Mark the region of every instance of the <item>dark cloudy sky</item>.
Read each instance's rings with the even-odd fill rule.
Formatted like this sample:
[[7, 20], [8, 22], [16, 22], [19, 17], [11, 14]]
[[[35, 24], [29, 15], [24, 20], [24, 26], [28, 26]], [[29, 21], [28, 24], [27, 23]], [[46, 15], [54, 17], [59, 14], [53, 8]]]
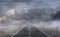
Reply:
[[[40, 29], [40, 28], [43, 28], [43, 29], [46, 28], [47, 29], [53, 30], [54, 29], [56, 30], [57, 29], [57, 26], [59, 29], [58, 29], [60, 31], [60, 25], [59, 24], [60, 24], [60, 21], [57, 20], [60, 20], [60, 15], [58, 15], [59, 14], [58, 11], [60, 10], [60, 0], [0, 0], [0, 34], [2, 31], [7, 34], [7, 33], [9, 34], [11, 34], [11, 35], [14, 34], [17, 30], [21, 30], [25, 26], [29, 24], [35, 25], [34, 26], [38, 27]], [[1, 34], [2, 35], [3, 33]], [[55, 17], [56, 16], [56, 17]], [[58, 26], [59, 26], [59, 27]], [[52, 29], [51, 29], [52, 28]], [[8, 32], [9, 32], [9, 33]]]

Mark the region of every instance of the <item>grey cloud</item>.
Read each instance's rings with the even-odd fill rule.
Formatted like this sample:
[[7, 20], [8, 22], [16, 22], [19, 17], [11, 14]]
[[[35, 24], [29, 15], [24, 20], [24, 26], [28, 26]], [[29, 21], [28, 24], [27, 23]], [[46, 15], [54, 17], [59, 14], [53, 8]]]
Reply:
[[0, 0], [0, 2], [23, 2], [28, 3], [32, 1], [33, 0]]
[[[56, 23], [57, 26], [57, 23], [56, 22], [53, 22], [54, 24], [51, 25], [51, 24], [49, 24], [50, 22], [49, 23], [47, 22], [48, 23], [47, 25], [48, 25], [48, 27], [46, 25], [45, 23], [46, 21], [51, 21], [52, 22], [51, 19], [53, 19], [53, 17], [52, 18], [53, 14], [55, 15], [56, 12], [55, 8], [56, 6], [55, 5], [57, 5], [57, 4], [59, 5], [58, 3], [60, 2], [58, 0], [56, 0], [56, 2], [54, 2], [55, 0], [53, 0], [53, 2], [51, 2], [49, 0], [27, 0], [25, 1], [25, 0], [0, 0], [0, 7], [1, 9], [0, 9], [0, 16], [7, 15], [5, 14], [6, 11], [11, 9], [15, 9], [16, 10], [16, 14], [14, 16], [11, 15], [11, 16], [8, 17], [8, 19], [5, 20], [5, 21], [0, 22], [0, 26], [2, 26], [3, 29], [9, 29], [7, 31], [9, 31], [6, 34], [9, 32], [11, 34], [11, 32], [17, 31], [16, 30], [19, 30], [19, 28], [22, 28], [20, 26], [22, 26], [23, 27], [26, 24], [27, 25], [27, 23], [31, 24], [32, 23], [34, 22], [34, 24], [38, 22], [45, 21], [45, 22], [43, 22], [43, 24], [40, 23], [40, 24], [38, 24], [38, 26], [37, 26], [37, 24], [36, 25], [37, 27], [39, 26], [40, 27], [42, 25], [46, 26], [46, 28], [49, 28], [50, 27], [51, 30], [51, 26], [52, 28], [55, 27], [54, 25], [55, 25], [55, 23]], [[28, 8], [27, 10], [28, 10], [28, 12], [25, 12], [24, 8]], [[11, 26], [14, 27], [13, 31], [12, 29], [10, 29], [11, 28]], [[26, 2], [30, 2], [28, 4]], [[16, 27], [16, 25], [19, 25]], [[9, 26], [7, 27], [7, 25]], [[14, 29], [17, 28], [17, 29]], [[12, 30], [12, 31], [9, 30]], [[52, 7], [52, 6], [54, 6]], [[16, 22], [16, 21], [18, 21]], [[32, 22], [30, 23], [30, 22]], [[12, 25], [10, 26], [10, 25]], [[48, 29], [48, 30], [50, 30]], [[3, 31], [5, 31], [3, 30]], [[5, 1], [5, 2], [4, 1]], [[54, 7], [54, 8], [53, 8]], [[59, 22], [59, 21], [58, 21]], [[32, 24], [33, 25], [33, 24]], [[41, 24], [41, 25], [40, 24]], [[6, 27], [6, 28], [5, 28]]]
[[16, 14], [14, 18], [13, 16], [13, 19], [18, 20], [23, 20], [31, 22], [37, 21], [35, 22], [40, 21], [47, 21], [52, 20], [52, 14], [55, 14], [55, 10], [52, 8], [45, 8], [37, 9], [39, 8], [35, 8], [28, 10], [28, 13], [24, 13], [20, 15], [21, 14]]
[[0, 0], [0, 2], [10, 2], [12, 0]]
[[33, 0], [12, 0], [12, 2], [31, 2]]

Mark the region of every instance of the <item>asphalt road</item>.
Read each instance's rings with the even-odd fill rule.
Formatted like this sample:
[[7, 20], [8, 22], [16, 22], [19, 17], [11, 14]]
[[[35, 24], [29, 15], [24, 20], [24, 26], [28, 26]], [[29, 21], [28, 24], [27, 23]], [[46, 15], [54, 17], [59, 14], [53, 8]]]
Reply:
[[48, 37], [48, 36], [36, 28], [35, 27], [31, 27], [30, 30], [28, 27], [24, 27], [23, 29], [14, 35], [12, 36], [15, 37]]

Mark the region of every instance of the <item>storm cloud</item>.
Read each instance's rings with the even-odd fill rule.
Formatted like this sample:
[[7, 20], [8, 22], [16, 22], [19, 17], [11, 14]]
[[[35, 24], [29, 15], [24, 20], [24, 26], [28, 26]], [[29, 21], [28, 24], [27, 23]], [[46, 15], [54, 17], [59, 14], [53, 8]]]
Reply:
[[[9, 34], [10, 35], [14, 34], [17, 30], [19, 31], [20, 30], [27, 25], [31, 24], [35, 26], [39, 29], [41, 28], [48, 31], [50, 29], [51, 30], [52, 30], [56, 31], [57, 27], [59, 32], [60, 30], [60, 25], [59, 27], [60, 21], [60, 12], [59, 14], [60, 8], [60, 0], [0, 0], [0, 34], [2, 31], [4, 32], [0, 35], [5, 35], [3, 33]], [[51, 28], [52, 28], [53, 29], [51, 29]]]

